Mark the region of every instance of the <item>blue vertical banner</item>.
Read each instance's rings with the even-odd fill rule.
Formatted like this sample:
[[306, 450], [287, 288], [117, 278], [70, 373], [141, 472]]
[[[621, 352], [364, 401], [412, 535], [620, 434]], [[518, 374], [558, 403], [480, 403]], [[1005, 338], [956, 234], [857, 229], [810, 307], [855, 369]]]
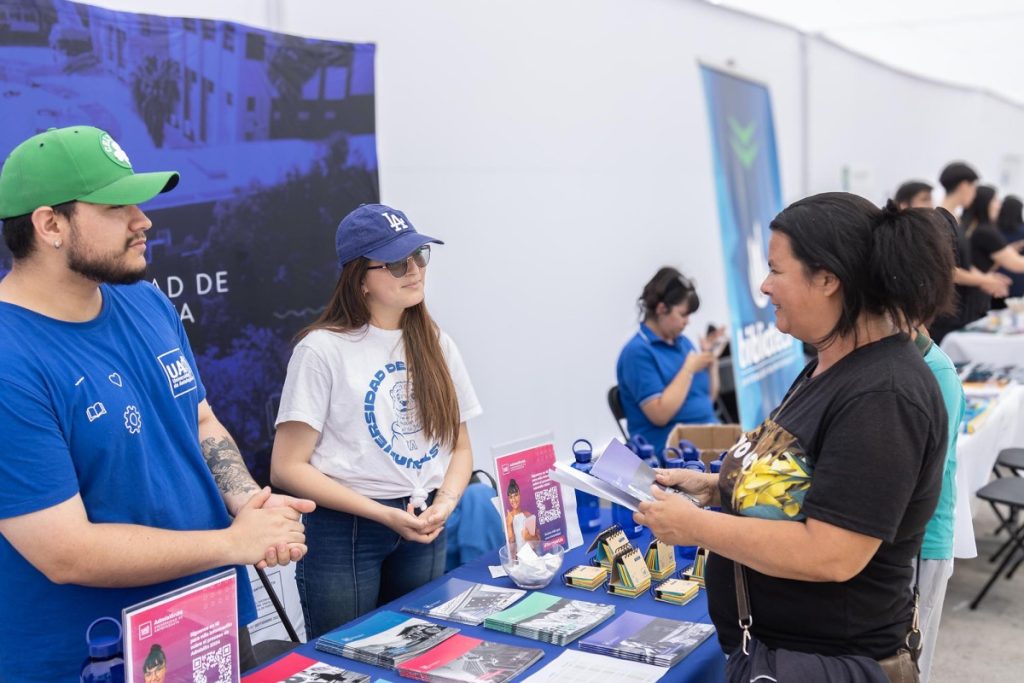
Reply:
[[760, 286], [767, 273], [767, 249], [770, 222], [782, 208], [780, 180], [770, 96], [767, 86], [701, 65], [711, 133], [717, 202], [730, 313], [732, 354], [740, 422], [744, 429], [751, 429], [764, 420], [779, 403], [804, 364], [801, 343], [777, 329], [768, 297], [760, 292]]

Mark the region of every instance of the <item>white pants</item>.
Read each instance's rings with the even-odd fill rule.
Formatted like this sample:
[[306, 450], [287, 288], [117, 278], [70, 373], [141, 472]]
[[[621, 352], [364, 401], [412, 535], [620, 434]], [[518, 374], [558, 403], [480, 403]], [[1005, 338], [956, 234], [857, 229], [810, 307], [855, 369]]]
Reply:
[[943, 605], [948, 581], [953, 571], [953, 558], [934, 560], [926, 559], [921, 562], [919, 580], [920, 602], [920, 629], [922, 633], [922, 652], [919, 662], [921, 683], [929, 682], [931, 662], [935, 649]]

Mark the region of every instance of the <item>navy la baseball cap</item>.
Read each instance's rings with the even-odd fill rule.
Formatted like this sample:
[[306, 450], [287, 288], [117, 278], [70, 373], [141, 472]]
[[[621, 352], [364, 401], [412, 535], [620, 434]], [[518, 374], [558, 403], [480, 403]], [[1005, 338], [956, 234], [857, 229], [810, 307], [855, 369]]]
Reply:
[[336, 250], [340, 268], [359, 257], [385, 262], [395, 262], [407, 257], [413, 252], [428, 243], [445, 244], [440, 240], [417, 232], [405, 214], [401, 211], [382, 204], [363, 204], [349, 214], [339, 223], [336, 234]]

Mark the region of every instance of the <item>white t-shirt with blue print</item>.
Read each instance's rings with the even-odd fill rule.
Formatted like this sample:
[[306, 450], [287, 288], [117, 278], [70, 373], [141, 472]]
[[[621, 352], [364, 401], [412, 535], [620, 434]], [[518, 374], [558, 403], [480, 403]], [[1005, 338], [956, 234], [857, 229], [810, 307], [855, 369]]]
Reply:
[[[306, 423], [321, 434], [311, 459], [312, 466], [353, 490], [372, 499], [423, 498], [442, 484], [452, 450], [426, 438], [416, 404], [415, 394], [406, 368], [402, 332], [369, 326], [356, 332], [341, 333], [318, 329], [299, 341], [290, 360], [276, 423], [295, 421]], [[439, 341], [455, 388], [462, 423], [483, 412], [460, 354], [452, 339], [442, 331]]]

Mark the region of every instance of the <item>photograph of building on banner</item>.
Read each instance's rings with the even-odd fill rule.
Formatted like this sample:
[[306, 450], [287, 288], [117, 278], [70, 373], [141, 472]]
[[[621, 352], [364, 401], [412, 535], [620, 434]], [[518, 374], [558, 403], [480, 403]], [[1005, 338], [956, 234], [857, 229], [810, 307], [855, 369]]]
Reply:
[[235, 570], [227, 570], [171, 592], [124, 609], [122, 614], [126, 683], [142, 683], [154, 680], [180, 681], [211, 680], [238, 683], [240, 676], [238, 637], [239, 626], [236, 588], [237, 576]]
[[503, 519], [510, 556], [515, 557], [518, 549], [533, 541], [538, 542], [540, 554], [558, 544], [567, 550], [582, 545], [582, 537], [575, 509], [575, 495], [549, 476], [556, 463], [552, 434], [493, 447], [500, 510]]
[[[379, 201], [375, 119], [375, 45], [294, 37], [228, 21], [137, 14], [59, 0], [19, 0], [11, 9], [22, 19], [0, 29], [4, 123], [0, 130], [0, 146], [7, 151], [26, 138], [55, 126], [89, 125], [104, 130], [131, 154], [129, 163], [139, 169], [174, 169], [182, 174], [176, 191], [156, 196], [143, 207], [153, 226], [147, 233], [148, 278], [170, 299], [191, 341], [203, 384], [216, 401], [217, 416], [231, 432], [258, 483], [269, 484], [269, 456], [276, 410], [294, 335], [316, 318], [338, 279], [333, 239], [338, 221], [358, 205]], [[0, 244], [0, 277], [12, 267], [10, 252]]]

